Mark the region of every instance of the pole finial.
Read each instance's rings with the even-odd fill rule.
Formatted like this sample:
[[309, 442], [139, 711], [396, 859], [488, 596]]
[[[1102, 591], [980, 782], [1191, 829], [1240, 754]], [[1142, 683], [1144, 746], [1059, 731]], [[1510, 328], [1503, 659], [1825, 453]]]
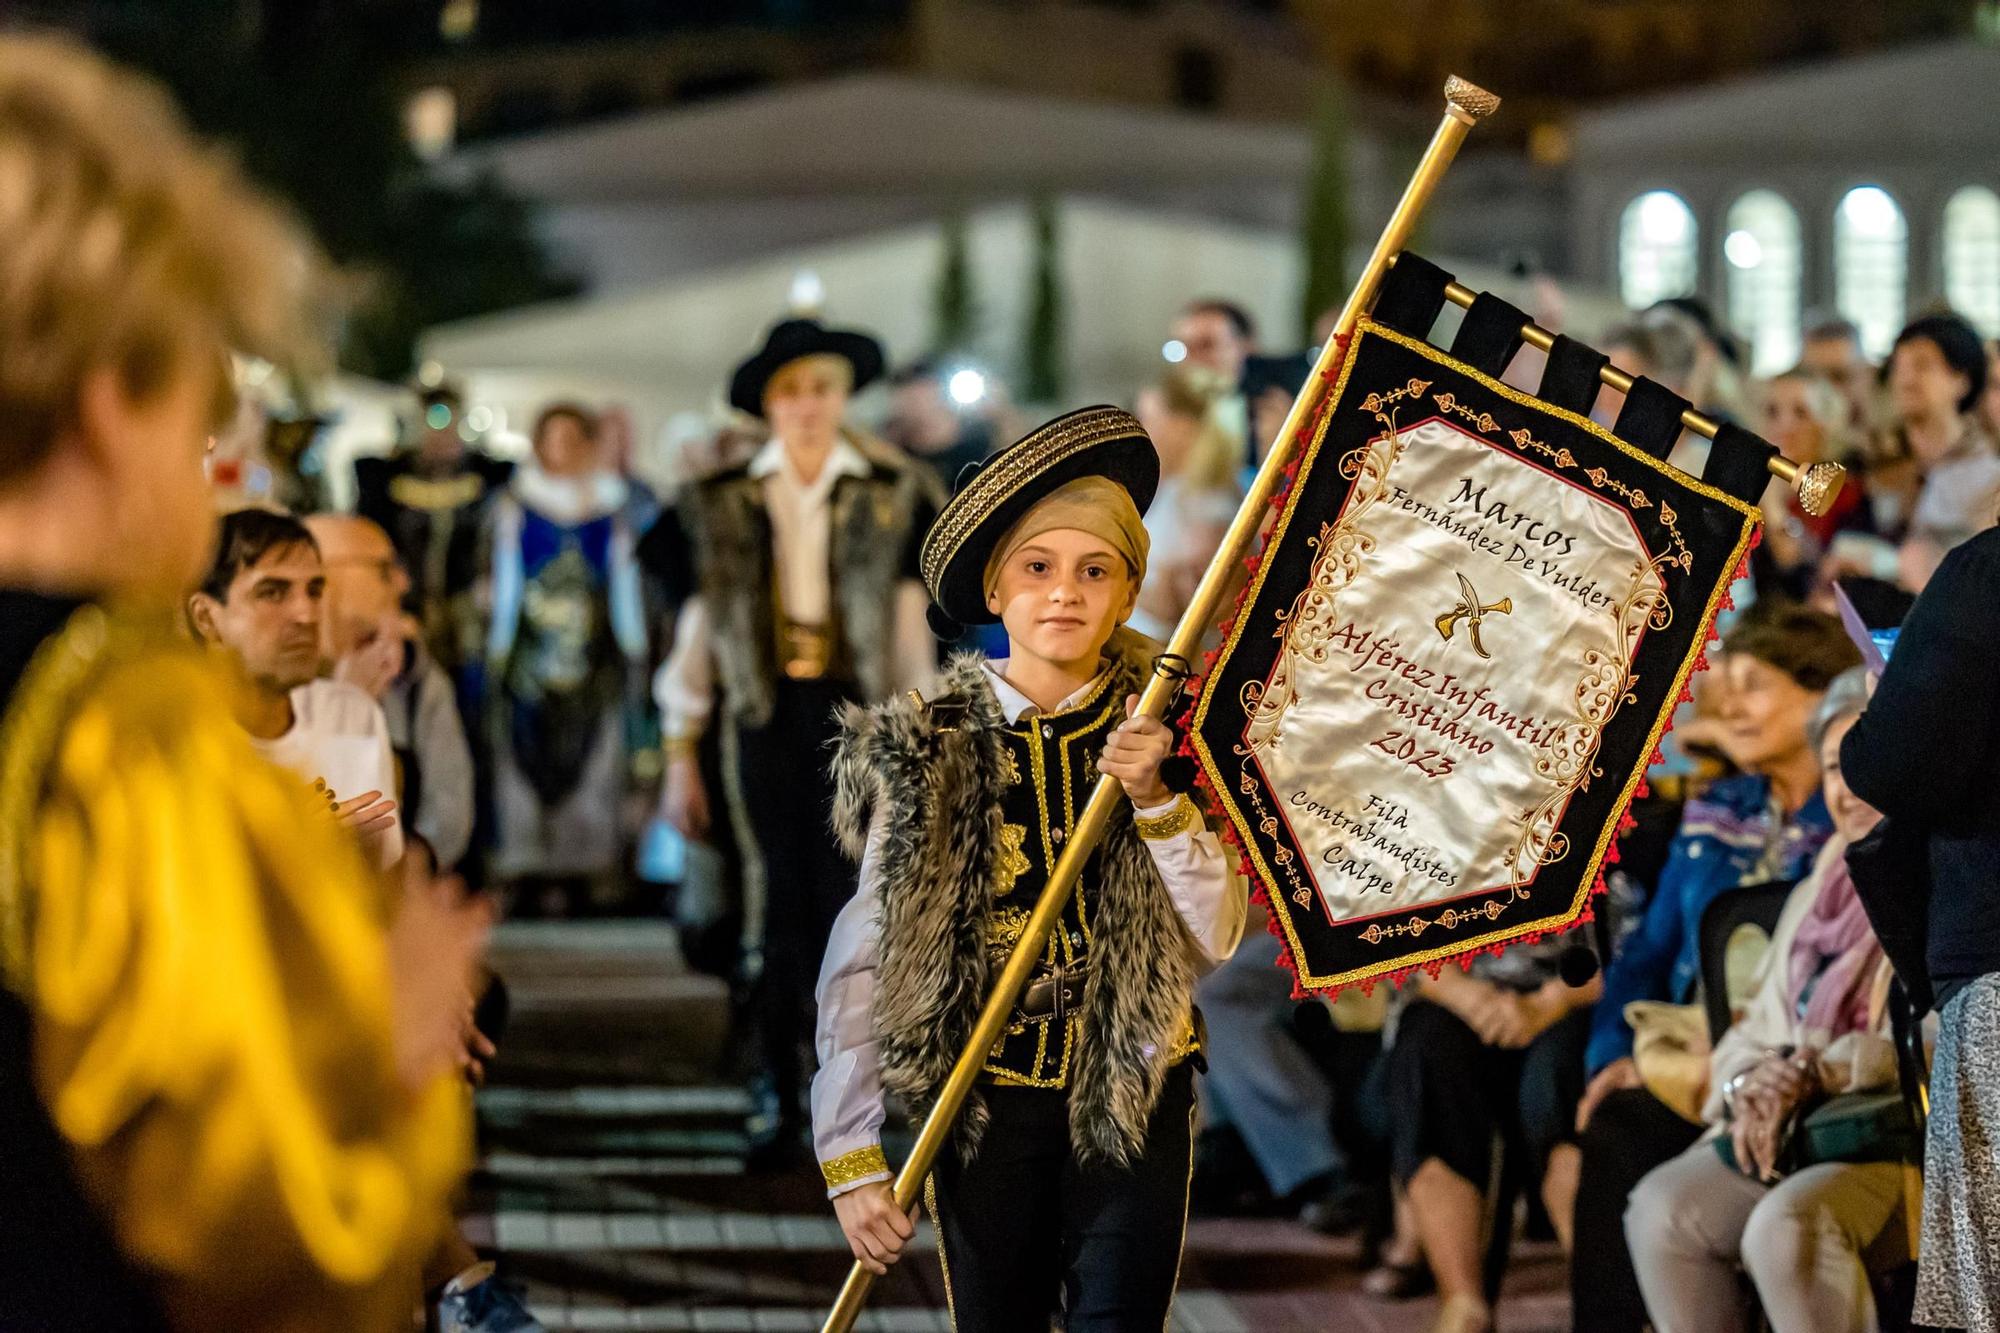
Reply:
[[1501, 104], [1500, 97], [1456, 75], [1452, 75], [1447, 79], [1444, 90], [1445, 99], [1451, 108], [1471, 121], [1477, 121], [1491, 115]]
[[1845, 469], [1841, 465], [1828, 461], [1821, 461], [1804, 468], [1798, 473], [1795, 484], [1801, 507], [1811, 516], [1822, 516], [1828, 512], [1842, 490], [1846, 477]]

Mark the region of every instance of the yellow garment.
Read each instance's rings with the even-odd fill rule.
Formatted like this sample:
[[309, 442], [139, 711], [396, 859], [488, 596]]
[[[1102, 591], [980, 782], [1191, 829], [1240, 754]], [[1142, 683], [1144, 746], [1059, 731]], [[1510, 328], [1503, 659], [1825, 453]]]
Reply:
[[0, 784], [0, 899], [9, 985], [33, 1010], [37, 1089], [73, 1152], [78, 1175], [128, 1257], [154, 1277], [175, 1326], [191, 1330], [373, 1330], [405, 1327], [419, 1288], [418, 1266], [449, 1220], [447, 1201], [466, 1164], [469, 1134], [464, 1093], [448, 1076], [414, 1099], [399, 1086], [393, 1066], [385, 900], [357, 850], [297, 781], [258, 758], [228, 710], [224, 685], [194, 651], [86, 609], [40, 653], [9, 710]]
[[1015, 551], [1035, 538], [1051, 531], [1070, 529], [1084, 531], [1105, 541], [1129, 564], [1134, 585], [1144, 582], [1151, 540], [1129, 492], [1108, 478], [1093, 475], [1080, 477], [1062, 485], [1029, 509], [996, 543], [983, 574], [983, 590], [990, 596], [997, 584], [999, 572]]

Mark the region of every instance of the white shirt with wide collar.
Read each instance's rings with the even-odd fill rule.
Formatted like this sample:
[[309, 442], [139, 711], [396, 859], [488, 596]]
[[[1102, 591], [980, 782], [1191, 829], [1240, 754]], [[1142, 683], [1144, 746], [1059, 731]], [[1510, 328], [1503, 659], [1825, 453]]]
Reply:
[[[1044, 711], [1005, 677], [1008, 659], [991, 659], [982, 664], [1003, 716], [1010, 726]], [[1105, 673], [1101, 672], [1046, 712], [1065, 712], [1078, 706], [1098, 688]]]
[[774, 560], [785, 616], [797, 623], [818, 626], [828, 622], [831, 602], [831, 529], [833, 492], [841, 477], [863, 478], [870, 474], [870, 464], [850, 442], [838, 439], [813, 481], [801, 479], [784, 444], [774, 437], [755, 454], [746, 468], [750, 477], [761, 482], [774, 540]]

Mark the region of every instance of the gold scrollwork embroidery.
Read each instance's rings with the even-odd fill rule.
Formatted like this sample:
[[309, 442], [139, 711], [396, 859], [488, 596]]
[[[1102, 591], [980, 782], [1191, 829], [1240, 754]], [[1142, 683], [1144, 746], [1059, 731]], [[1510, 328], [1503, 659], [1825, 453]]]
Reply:
[[1450, 930], [1480, 918], [1490, 922], [1498, 919], [1506, 904], [1498, 899], [1492, 899], [1480, 906], [1467, 909], [1451, 907], [1430, 918], [1411, 916], [1407, 922], [1384, 926], [1379, 923], [1372, 924], [1358, 937], [1369, 944], [1379, 944], [1388, 939], [1406, 935], [1415, 938], [1434, 925]]
[[1249, 720], [1245, 735], [1250, 753], [1276, 746], [1284, 717], [1297, 700], [1296, 671], [1301, 663], [1324, 663], [1337, 622], [1333, 613], [1336, 596], [1357, 578], [1364, 558], [1375, 550], [1375, 537], [1359, 529], [1360, 520], [1389, 491], [1388, 474], [1406, 447], [1398, 431], [1396, 409], [1403, 401], [1421, 398], [1431, 383], [1414, 377], [1402, 387], [1388, 392], [1371, 392], [1358, 406], [1381, 424], [1383, 434], [1340, 457], [1337, 466], [1341, 476], [1353, 483], [1350, 498], [1336, 523], [1324, 524], [1307, 545], [1317, 548], [1307, 584], [1288, 608], [1277, 613], [1273, 634], [1282, 643], [1268, 681], [1246, 682], [1239, 697]]
[[1198, 812], [1187, 796], [1182, 794], [1165, 814], [1149, 818], [1141, 817], [1135, 819], [1135, 829], [1142, 839], [1155, 841], [1173, 838], [1185, 832], [1199, 820]]
[[1633, 510], [1657, 509], [1657, 519], [1674, 551], [1659, 564], [1692, 573], [1693, 556], [1679, 528], [1677, 512], [1664, 500], [1656, 502], [1640, 487], [1627, 486], [1600, 466], [1585, 468], [1568, 448], [1552, 446], [1538, 439], [1525, 427], [1502, 432], [1490, 413], [1474, 413], [1447, 393], [1433, 394], [1433, 401], [1441, 410], [1461, 417], [1488, 435], [1501, 434], [1520, 452], [1537, 454], [1555, 465], [1561, 471], [1578, 472], [1587, 477], [1595, 488], [1616, 494]]
[[994, 894], [996, 898], [1003, 897], [1010, 891], [1020, 875], [1030, 872], [1034, 867], [1023, 849], [1026, 835], [1025, 826], [1004, 822], [1001, 828], [1001, 843], [996, 860]]
[[987, 947], [990, 954], [1005, 955], [1010, 953], [1022, 934], [1031, 914], [1025, 909], [1017, 907], [1004, 907], [994, 912], [989, 919], [987, 929]]
[[824, 1179], [829, 1189], [837, 1189], [870, 1176], [890, 1172], [889, 1165], [882, 1149], [877, 1145], [850, 1152], [820, 1164]]
[[1636, 567], [1632, 584], [1611, 613], [1613, 640], [1609, 648], [1590, 647], [1583, 654], [1583, 671], [1574, 689], [1575, 716], [1545, 745], [1535, 764], [1537, 774], [1554, 785], [1539, 804], [1525, 814], [1521, 833], [1506, 861], [1521, 897], [1529, 896], [1526, 889], [1517, 887], [1534, 878], [1540, 867], [1562, 860], [1570, 850], [1568, 838], [1555, 830], [1571, 797], [1602, 775], [1595, 763], [1604, 732], [1621, 705], [1637, 702], [1637, 676], [1628, 670], [1644, 632], [1667, 630], [1674, 615], [1659, 570], [1675, 562], [1670, 558], [1643, 561]]

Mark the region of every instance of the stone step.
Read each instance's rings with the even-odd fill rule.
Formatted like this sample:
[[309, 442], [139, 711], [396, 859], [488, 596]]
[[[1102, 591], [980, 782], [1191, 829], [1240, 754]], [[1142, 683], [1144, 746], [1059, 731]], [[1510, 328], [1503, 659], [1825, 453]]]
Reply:
[[[817, 1307], [753, 1306], [622, 1305], [579, 1301], [566, 1306], [553, 1302], [535, 1309], [550, 1329], [589, 1333], [599, 1330], [656, 1330], [667, 1333], [811, 1333], [821, 1327], [825, 1311]], [[1176, 1296], [1169, 1328], [1175, 1333], [1250, 1333], [1249, 1328], [1224, 1297], [1211, 1292], [1182, 1292]], [[855, 1323], [856, 1333], [948, 1333], [952, 1326], [948, 1310], [871, 1305]]]
[[[722, 1306], [693, 1308], [683, 1305], [634, 1306], [579, 1304], [564, 1310], [536, 1308], [536, 1312], [552, 1330], [592, 1333], [596, 1330], [656, 1330], [662, 1333], [807, 1333], [820, 1328], [824, 1312], [814, 1308]], [[858, 1333], [948, 1333], [952, 1326], [947, 1311], [918, 1308], [885, 1308], [868, 1310], [854, 1326]]]
[[[494, 1244], [511, 1255], [573, 1251], [606, 1252], [647, 1251], [732, 1254], [775, 1251], [849, 1255], [849, 1247], [830, 1209], [813, 1213], [775, 1213], [678, 1209], [665, 1213], [501, 1211], [491, 1219]], [[923, 1253], [935, 1252], [935, 1233], [927, 1219], [920, 1223], [914, 1243]]]
[[743, 1175], [743, 1160], [737, 1155], [703, 1155], [666, 1156], [608, 1155], [558, 1156], [502, 1151], [488, 1154], [478, 1168], [485, 1178], [497, 1181], [567, 1180], [591, 1183], [630, 1179], [678, 1179], [688, 1177], [726, 1177]]
[[679, 1117], [684, 1119], [740, 1121], [749, 1111], [750, 1101], [745, 1089], [719, 1084], [669, 1086], [623, 1085], [619, 1086], [575, 1085], [559, 1088], [490, 1087], [477, 1094], [476, 1104], [481, 1117], [521, 1119], [535, 1117], [593, 1118], [604, 1121], [641, 1117]]

